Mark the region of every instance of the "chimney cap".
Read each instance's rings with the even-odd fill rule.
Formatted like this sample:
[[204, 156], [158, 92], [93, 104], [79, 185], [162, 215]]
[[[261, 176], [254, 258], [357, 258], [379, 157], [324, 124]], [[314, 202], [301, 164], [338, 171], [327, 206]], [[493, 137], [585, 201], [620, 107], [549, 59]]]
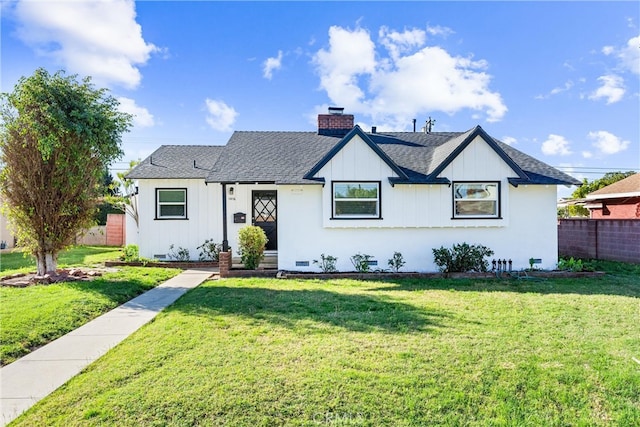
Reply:
[[342, 115], [344, 111], [344, 108], [342, 107], [329, 107], [328, 109], [328, 113], [334, 115]]

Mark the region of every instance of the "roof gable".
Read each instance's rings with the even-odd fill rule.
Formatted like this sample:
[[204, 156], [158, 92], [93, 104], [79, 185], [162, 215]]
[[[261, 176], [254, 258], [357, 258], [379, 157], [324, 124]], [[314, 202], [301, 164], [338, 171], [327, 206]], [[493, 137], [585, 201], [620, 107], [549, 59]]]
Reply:
[[[444, 158], [440, 161], [436, 158], [437, 165], [434, 170], [430, 173], [429, 178], [435, 181], [440, 173], [448, 166], [479, 136], [490, 148], [492, 148], [498, 155], [517, 175], [516, 179], [524, 182], [529, 180], [527, 175], [514, 160], [505, 153], [492, 137], [491, 137], [479, 126], [476, 127], [457, 138], [455, 138], [440, 146], [436, 151]], [[511, 182], [513, 178], [509, 178], [510, 182], [517, 186], [517, 183]]]
[[372, 140], [357, 124], [353, 129], [324, 156], [304, 175], [304, 179], [322, 182], [324, 182], [324, 178], [316, 177], [317, 173], [338, 153], [357, 135], [366, 144], [402, 179], [408, 180], [409, 179], [404, 171], [375, 143]]

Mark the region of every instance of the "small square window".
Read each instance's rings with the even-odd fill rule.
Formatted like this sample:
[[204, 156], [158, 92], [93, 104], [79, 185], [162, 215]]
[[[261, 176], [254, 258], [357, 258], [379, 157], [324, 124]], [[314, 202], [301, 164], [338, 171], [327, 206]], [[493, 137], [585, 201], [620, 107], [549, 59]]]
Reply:
[[156, 209], [156, 219], [187, 219], [186, 192], [186, 188], [180, 188], [178, 189], [156, 189], [156, 200], [157, 204]]
[[455, 182], [453, 185], [453, 218], [500, 218], [500, 182]]
[[333, 218], [340, 219], [380, 219], [380, 182], [333, 182], [332, 185]]

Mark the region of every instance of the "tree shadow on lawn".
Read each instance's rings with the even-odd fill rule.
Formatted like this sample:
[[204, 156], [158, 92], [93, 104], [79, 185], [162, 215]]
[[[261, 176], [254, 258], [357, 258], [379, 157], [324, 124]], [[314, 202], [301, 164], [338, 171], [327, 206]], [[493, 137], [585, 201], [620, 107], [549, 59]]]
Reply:
[[380, 287], [371, 288], [368, 290], [385, 291], [409, 291], [442, 290], [481, 292], [503, 292], [526, 293], [553, 294], [607, 295], [635, 297], [640, 297], [640, 277], [611, 275], [597, 277], [577, 278], [534, 278], [512, 279], [463, 279], [451, 278], [445, 279], [441, 278], [433, 279], [392, 279], [375, 281]]
[[146, 281], [135, 279], [122, 280], [99, 277], [88, 281], [72, 281], [59, 283], [63, 286], [90, 294], [99, 294], [117, 303], [124, 303], [137, 296], [154, 288], [155, 286]]
[[305, 323], [309, 320], [358, 332], [367, 332], [408, 333], [428, 331], [436, 327], [443, 327], [438, 319], [450, 317], [447, 312], [421, 309], [411, 305], [395, 301], [390, 298], [336, 293], [323, 290], [282, 290], [254, 287], [229, 287], [212, 285], [199, 287], [189, 292], [165, 312], [178, 311], [192, 315], [205, 316], [234, 315], [271, 323], [293, 329], [313, 327]]

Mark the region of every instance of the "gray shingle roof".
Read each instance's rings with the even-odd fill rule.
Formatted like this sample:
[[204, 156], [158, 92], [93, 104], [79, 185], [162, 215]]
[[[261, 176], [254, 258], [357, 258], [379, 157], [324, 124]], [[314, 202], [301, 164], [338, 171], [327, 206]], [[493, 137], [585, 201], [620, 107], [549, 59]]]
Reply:
[[207, 177], [223, 150], [225, 146], [183, 145], [163, 145], [148, 157], [135, 167], [132, 171], [127, 174], [127, 178], [136, 179], [188, 178], [203, 179]]
[[[315, 132], [235, 131], [226, 146], [163, 146], [129, 173], [129, 178], [206, 178], [206, 182], [224, 182], [294, 184], [313, 184], [313, 180], [305, 179], [305, 175], [321, 162], [332, 155], [332, 149], [342, 141], [340, 137], [319, 135]], [[481, 128], [477, 127], [465, 132], [435, 132], [426, 134], [421, 132], [386, 132], [366, 135], [406, 176], [410, 182], [435, 182], [432, 175], [455, 155], [457, 149], [480, 131], [483, 136], [490, 138]], [[578, 180], [524, 153], [497, 140], [492, 139], [493, 148], [508, 162], [512, 162], [516, 169], [520, 168], [525, 175], [511, 179], [513, 184], [581, 184]], [[192, 167], [195, 159], [197, 168]]]
[[224, 152], [208, 177], [207, 182], [270, 182], [282, 184], [308, 184], [313, 182], [303, 179], [306, 172], [336, 144], [340, 141], [341, 137], [325, 136], [319, 135], [314, 132], [268, 132], [236, 131], [230, 139]]

